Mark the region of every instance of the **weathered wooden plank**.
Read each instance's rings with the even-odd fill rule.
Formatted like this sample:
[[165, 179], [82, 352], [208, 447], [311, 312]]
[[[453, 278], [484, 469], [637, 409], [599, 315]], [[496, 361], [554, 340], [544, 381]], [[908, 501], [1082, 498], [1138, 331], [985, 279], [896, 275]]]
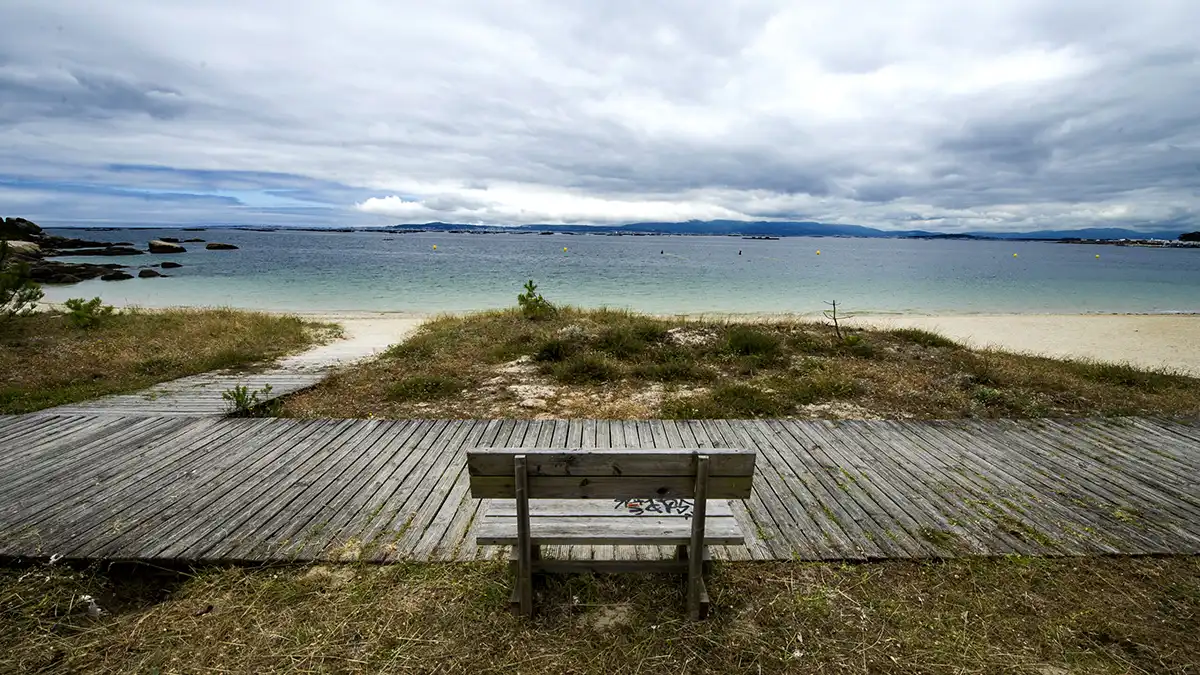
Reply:
[[[530, 498], [541, 499], [574, 498], [587, 499], [614, 499], [620, 497], [690, 498], [694, 489], [694, 478], [683, 476], [591, 476], [587, 477], [557, 476], [529, 476]], [[511, 498], [515, 493], [515, 481], [511, 476], [470, 476], [471, 494], [477, 498]], [[710, 493], [715, 498], [746, 499], [750, 494], [752, 478], [748, 476], [713, 477], [710, 482]]]
[[791, 433], [789, 428], [781, 424], [778, 419], [762, 422], [782, 445], [779, 450], [783, 458], [783, 462], [793, 474], [795, 479], [807, 486], [819, 505], [819, 509], [825, 517], [840, 527], [852, 539], [852, 549], [846, 557], [864, 557], [868, 559], [880, 559], [885, 557], [885, 552], [878, 543], [864, 536], [866, 529], [861, 523], [870, 518], [853, 499], [849, 499], [837, 488], [837, 484], [828, 471], [824, 470], [805, 446], [803, 442]]
[[290, 559], [295, 547], [325, 536], [324, 523], [318, 516], [322, 509], [345, 485], [345, 478], [349, 470], [357, 465], [365, 450], [386, 430], [386, 426], [374, 419], [358, 424], [346, 435], [327, 446], [316, 450], [320, 458], [317, 465], [301, 479], [295, 481], [282, 496], [270, 505], [275, 514], [259, 527], [246, 535], [246, 542], [230, 551], [229, 556], [235, 559], [255, 560], [266, 556], [267, 552], [273, 552], [272, 556]]
[[[691, 516], [691, 508], [686, 504], [638, 504], [630, 506], [625, 499], [608, 501], [564, 499], [566, 500], [531, 500], [530, 505], [530, 513], [534, 516], [600, 518], [615, 517], [620, 518], [653, 516], [658, 517], [675, 517], [688, 520]], [[485, 517], [516, 517], [516, 502], [511, 499], [493, 499]], [[734, 517], [729, 500], [709, 500], [706, 513], [710, 517]]]
[[861, 548], [855, 545], [851, 536], [847, 534], [837, 520], [829, 517], [821, 501], [797, 475], [793, 468], [796, 461], [794, 457], [790, 457], [785, 443], [775, 434], [754, 420], [739, 420], [738, 425], [755, 441], [757, 449], [766, 459], [763, 465], [769, 465], [773, 472], [772, 477], [776, 492], [784, 506], [804, 519], [798, 518], [804, 528], [810, 528], [814, 535], [819, 535], [829, 547], [833, 549], [837, 557], [848, 559], [861, 559], [865, 557]]
[[[487, 425], [468, 422], [458, 422], [458, 427], [443, 448], [437, 462], [431, 467], [430, 475], [425, 481], [430, 487], [416, 506], [409, 531], [398, 541], [398, 550], [407, 552], [408, 557], [423, 559], [438, 541], [451, 521], [453, 516], [441, 511], [448, 500], [460, 504], [463, 495], [467, 490], [464, 449], [477, 444]], [[457, 486], [461, 486], [456, 499], [450, 499]], [[440, 526], [438, 518], [439, 513], [443, 514]]]
[[1039, 496], [1035, 502], [1028, 486], [1037, 484], [1040, 478], [1030, 474], [1030, 468], [1011, 444], [985, 434], [974, 434], [959, 424], [952, 423], [890, 423], [919, 451], [933, 457], [937, 463], [931, 471], [948, 482], [947, 497], [954, 497], [961, 506], [955, 518], [968, 525], [982, 536], [996, 540], [989, 545], [994, 549], [1026, 554], [1030, 551], [1045, 550], [1047, 545], [1067, 551], [1119, 551], [1098, 538], [1081, 536], [1087, 528], [1076, 528], [1064, 516], [1070, 514], [1053, 501]]
[[448, 443], [464, 430], [460, 423], [444, 420], [434, 421], [434, 426], [411, 452], [411, 458], [404, 477], [382, 511], [381, 518], [374, 524], [369, 541], [373, 542], [372, 560], [380, 561], [409, 555], [398, 543], [412, 529], [419, 508], [426, 497], [433, 480], [440, 474], [435, 472], [434, 466], [443, 466], [452, 457], [444, 451]]
[[297, 560], [312, 560], [328, 548], [331, 541], [340, 539], [345, 522], [352, 515], [345, 508], [348, 501], [370, 480], [372, 467], [382, 463], [384, 458], [380, 457], [376, 447], [386, 447], [388, 440], [397, 431], [394, 423], [371, 419], [375, 426], [367, 434], [349, 441], [360, 449], [352, 450], [339, 466], [329, 467], [325, 473], [334, 475], [322, 488], [320, 482], [309, 485], [309, 491], [317, 493], [304, 507], [291, 509], [292, 515], [284, 525], [274, 536], [285, 543], [280, 545], [280, 555]]
[[883, 547], [895, 545], [910, 557], [934, 557], [939, 553], [935, 547], [914, 538], [910, 532], [919, 529], [914, 518], [900, 505], [893, 501], [893, 494], [882, 484], [883, 480], [869, 469], [854, 438], [839, 431], [835, 425], [825, 421], [796, 423], [795, 428], [809, 437], [815, 452], [823, 453], [829, 462], [829, 470], [843, 492], [855, 500], [864, 511], [873, 517], [863, 522], [864, 526], [874, 524], [875, 530], [866, 530], [865, 535], [872, 538]]
[[[1035, 444], [1026, 443], [1023, 434], [1009, 435], [993, 424], [988, 427], [987, 433], [982, 433], [967, 421], [957, 421], [952, 424], [944, 423], [937, 426], [943, 437], [960, 437], [959, 447], [968, 454], [980, 452], [975, 448], [986, 447], [991, 467], [1003, 467], [1008, 474], [1014, 476], [1014, 485], [1044, 484], [1054, 486], [1048, 493], [1041, 493], [1047, 505], [1054, 502], [1051, 498], [1057, 491], [1076, 489], [1078, 475], [1071, 469], [1056, 482], [1050, 472], [1061, 470], [1052, 454], [1046, 453]], [[1151, 552], [1140, 549], [1130, 551], [1127, 544], [1141, 540], [1148, 545], [1152, 543], [1137, 535], [1128, 533], [1119, 536], [1118, 540], [1126, 542], [1119, 546], [1113, 546], [1112, 525], [1080, 509], [1066, 510], [1073, 518], [1054, 519], [1049, 526], [1071, 534], [1081, 531], [1092, 536], [1088, 542], [1093, 546], [1127, 552]], [[1008, 518], [1019, 521], [1021, 515], [1000, 501]], [[986, 498], [982, 505], [993, 511], [998, 511], [997, 500]], [[1027, 541], [1023, 532], [1010, 532], [1018, 536], [1018, 541]], [[1086, 537], [1075, 535], [1080, 541]]]
[[290, 555], [299, 560], [311, 560], [324, 556], [339, 560], [359, 560], [366, 551], [366, 544], [359, 535], [362, 528], [376, 514], [374, 498], [395, 459], [396, 452], [412, 435], [420, 424], [413, 422], [385, 422], [385, 427], [379, 436], [370, 440], [355, 474], [346, 481], [346, 486], [338, 492], [309, 524], [310, 529], [321, 519], [320, 533], [309, 538], [304, 548], [292, 551]]
[[[698, 449], [654, 449], [644, 448], [613, 450], [566, 450], [562, 448], [493, 448], [482, 447], [469, 449], [467, 457], [468, 472], [473, 476], [508, 476], [512, 471], [513, 459], [517, 453], [526, 455], [531, 476], [694, 476]], [[721, 448], [704, 450], [710, 456], [711, 476], [750, 476], [754, 473], [755, 453], [744, 449]]]
[[[259, 443], [242, 453], [221, 452], [218, 458], [219, 464], [214, 471], [184, 487], [168, 498], [158, 512], [143, 518], [139, 525], [129, 529], [113, 540], [91, 545], [104, 547], [100, 551], [111, 551], [110, 556], [153, 558], [160, 557], [161, 551], [171, 546], [186, 547], [208, 532], [223, 519], [222, 506], [245, 496], [261, 476], [279, 461], [284, 461], [291, 449], [311, 435], [319, 425], [313, 422], [294, 423], [278, 421], [270, 431], [259, 436]], [[77, 555], [88, 555], [88, 550], [81, 547], [75, 551]]]
[[[835, 554], [806, 514], [790, 511], [780, 499], [775, 482], [779, 475], [770, 462], [764, 461], [762, 466], [757, 469], [758, 484], [749, 501], [749, 511], [755, 524], [756, 541], [770, 548], [774, 559], [796, 556], [810, 560], [834, 558]], [[732, 422], [724, 420], [706, 420], [703, 425], [709, 436], [715, 439], [719, 438], [724, 445], [735, 445], [757, 450], [757, 444]]]
[[199, 542], [187, 552], [190, 558], [198, 560], [240, 560], [231, 554], [237, 550], [253, 549], [259, 542], [255, 535], [282, 511], [303, 490], [307, 483], [329, 462], [331, 454], [345, 449], [345, 440], [357, 432], [360, 423], [354, 420], [324, 421], [322, 434], [308, 438], [304, 444], [295, 447], [293, 459], [288, 464], [279, 466], [268, 475], [249, 501], [237, 505], [225, 520], [220, 523], [211, 539]]
[[[691, 521], [680, 518], [655, 518], [645, 517], [592, 520], [580, 518], [544, 516], [530, 518], [531, 537], [535, 545], [589, 544], [612, 545], [639, 545], [670, 546], [687, 544], [691, 537]], [[475, 535], [480, 543], [498, 545], [516, 545], [516, 518], [500, 518], [484, 517]], [[705, 520], [705, 544], [739, 545], [745, 540], [735, 518], [727, 517]]]
[[[141, 535], [174, 509], [182, 497], [198, 483], [211, 479], [225, 468], [248, 464], [251, 456], [263, 444], [294, 426], [281, 420], [258, 419], [254, 420], [220, 420], [215, 430], [193, 436], [190, 440], [178, 443], [180, 451], [168, 462], [147, 462], [139, 473], [128, 476], [122, 484], [114, 484], [103, 494], [96, 497], [99, 506], [91, 508], [75, 529], [92, 533], [81, 542], [77, 537], [67, 556], [85, 558], [137, 558], [155, 543]], [[176, 533], [168, 532], [168, 539]]]

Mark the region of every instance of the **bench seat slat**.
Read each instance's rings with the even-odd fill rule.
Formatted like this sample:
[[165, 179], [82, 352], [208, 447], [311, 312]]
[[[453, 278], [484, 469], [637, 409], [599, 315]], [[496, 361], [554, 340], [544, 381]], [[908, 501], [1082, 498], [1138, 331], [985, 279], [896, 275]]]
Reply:
[[[613, 500], [584, 500], [555, 499], [551, 500], [530, 500], [530, 517], [544, 516], [585, 517], [597, 518], [637, 516], [628, 508], [622, 508]], [[516, 500], [507, 499], [493, 499], [486, 508], [485, 517], [516, 517]], [[730, 517], [734, 515], [728, 500], [709, 500], [707, 506], [707, 517]], [[640, 507], [643, 512], [641, 516], [670, 517], [690, 519], [690, 513], [664, 512], [660, 504], [649, 504], [643, 503]]]
[[[541, 500], [530, 502], [530, 524], [533, 543], [540, 545], [682, 545], [690, 542], [692, 519], [682, 514], [645, 513], [636, 515], [626, 510], [614, 510], [614, 503], [576, 500]], [[511, 500], [494, 500], [489, 505], [476, 530], [477, 543], [481, 545], [511, 545], [517, 542], [515, 503]], [[728, 502], [724, 500], [709, 500], [705, 525], [705, 545], [736, 545], [744, 543], [744, 536]]]
[[[646, 517], [592, 519], [575, 517], [548, 516], [530, 519], [531, 542], [536, 545], [687, 545], [691, 540], [691, 523], [690, 519]], [[484, 518], [476, 533], [477, 543], [483, 545], [515, 545], [517, 541], [516, 518]], [[706, 519], [704, 545], [739, 545], [744, 543], [744, 537], [734, 517]]]

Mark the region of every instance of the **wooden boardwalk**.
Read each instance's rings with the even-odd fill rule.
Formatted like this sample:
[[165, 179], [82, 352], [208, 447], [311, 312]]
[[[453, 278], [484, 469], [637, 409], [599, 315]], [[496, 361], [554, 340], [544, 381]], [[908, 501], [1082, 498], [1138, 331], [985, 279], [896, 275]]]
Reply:
[[[919, 558], [983, 554], [1059, 555], [1200, 553], [1200, 426], [1142, 419], [912, 422], [890, 421], [594, 421], [311, 420], [39, 414], [0, 419], [0, 556], [209, 561], [368, 560], [470, 560], [497, 555], [498, 549], [475, 546], [472, 531], [481, 505], [468, 496], [463, 449], [474, 446], [659, 447], [748, 447], [759, 453], [754, 490], [750, 501], [733, 507], [749, 539], [747, 547], [716, 547], [714, 557], [729, 559], [804, 560]], [[649, 558], [669, 554], [654, 547], [552, 547], [547, 556], [575, 558]]]
[[258, 396], [263, 402], [291, 394], [313, 386], [329, 375], [327, 371], [307, 371], [284, 369], [273, 369], [259, 373], [231, 373], [211, 372], [164, 382], [134, 393], [106, 396], [82, 402], [60, 406], [39, 411], [38, 415], [124, 415], [195, 416], [222, 416], [230, 412], [229, 404], [222, 399], [222, 394], [242, 384], [257, 392], [267, 385], [271, 387], [270, 394]]

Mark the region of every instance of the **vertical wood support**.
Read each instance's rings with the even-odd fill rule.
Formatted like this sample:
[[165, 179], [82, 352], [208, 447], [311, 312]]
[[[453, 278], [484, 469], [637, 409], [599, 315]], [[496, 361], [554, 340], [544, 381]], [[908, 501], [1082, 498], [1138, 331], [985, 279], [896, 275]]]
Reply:
[[514, 468], [518, 542], [517, 547], [517, 601], [519, 614], [527, 617], [532, 616], [532, 550], [530, 532], [529, 500], [526, 455], [516, 455], [514, 462]]
[[702, 602], [705, 522], [709, 465], [709, 455], [697, 455], [691, 539], [688, 555], [688, 570], [687, 601], [689, 614], [692, 620], [701, 620], [703, 612]]

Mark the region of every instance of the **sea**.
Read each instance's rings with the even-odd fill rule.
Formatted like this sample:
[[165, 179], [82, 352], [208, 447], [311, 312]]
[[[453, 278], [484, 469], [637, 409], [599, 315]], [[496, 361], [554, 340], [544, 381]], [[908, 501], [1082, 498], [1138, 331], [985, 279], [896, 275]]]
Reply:
[[165, 272], [169, 277], [107, 282], [98, 280], [44, 288], [48, 302], [95, 297], [119, 306], [224, 306], [237, 308], [318, 312], [364, 311], [418, 313], [460, 312], [513, 306], [524, 284], [531, 278], [548, 301], [569, 306], [622, 308], [658, 314], [818, 314], [836, 300], [840, 312], [867, 315], [965, 315], [1071, 313], [1200, 313], [1200, 249], [1169, 249], [1033, 242], [927, 239], [795, 238], [756, 240], [724, 236], [618, 236], [592, 235], [401, 233], [377, 231], [333, 232], [288, 230], [260, 231], [209, 228], [203, 231], [133, 229], [100, 231], [54, 229], [55, 234], [145, 245], [148, 240], [165, 236], [234, 244], [239, 250], [210, 252], [200, 242], [181, 254], [60, 259], [142, 267], [169, 260], [185, 265]]

